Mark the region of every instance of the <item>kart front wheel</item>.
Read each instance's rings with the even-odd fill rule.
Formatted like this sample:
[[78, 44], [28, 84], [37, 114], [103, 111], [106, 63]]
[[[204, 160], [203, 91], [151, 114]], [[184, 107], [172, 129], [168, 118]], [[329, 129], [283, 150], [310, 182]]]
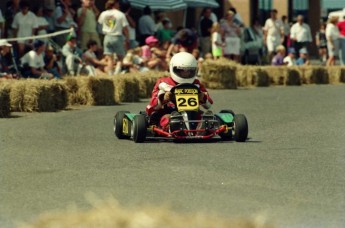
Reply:
[[115, 136], [119, 139], [126, 139], [130, 138], [130, 136], [123, 134], [123, 120], [125, 117], [126, 119], [125, 114], [130, 112], [127, 111], [121, 111], [117, 112], [114, 118], [114, 132]]
[[147, 132], [147, 126], [146, 119], [144, 115], [136, 115], [133, 120], [132, 131], [133, 142], [140, 143], [145, 141]]
[[245, 142], [247, 138], [248, 134], [248, 123], [246, 117], [242, 114], [236, 114], [234, 117], [234, 139], [238, 142]]

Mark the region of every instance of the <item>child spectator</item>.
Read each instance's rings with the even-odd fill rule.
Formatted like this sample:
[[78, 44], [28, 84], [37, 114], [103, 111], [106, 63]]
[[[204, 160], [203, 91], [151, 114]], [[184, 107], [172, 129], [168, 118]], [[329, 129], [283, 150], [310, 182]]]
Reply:
[[272, 65], [277, 66], [285, 65], [283, 60], [284, 60], [285, 55], [286, 51], [284, 46], [283, 45], [279, 45], [276, 49], [277, 53], [273, 58], [272, 61]]
[[57, 61], [58, 61], [56, 54], [54, 53], [54, 49], [51, 45], [47, 45], [44, 58], [45, 68], [49, 74], [50, 72], [54, 77], [56, 79], [61, 79], [61, 76], [62, 74], [60, 66], [59, 66]]
[[128, 51], [123, 61], [123, 64], [124, 72], [144, 72], [149, 71], [149, 68], [146, 67], [144, 63], [144, 61], [142, 57], [140, 57], [142, 54], [142, 50], [140, 47], [136, 47], [138, 48], [128, 50]]
[[222, 41], [220, 24], [218, 23], [214, 23], [211, 29], [211, 31], [212, 53], [214, 59], [217, 59], [223, 56], [223, 48], [225, 45], [226, 44]]
[[62, 53], [64, 57], [67, 70], [68, 74], [74, 76], [79, 74], [83, 66], [82, 63], [83, 63], [81, 57], [80, 57], [82, 52], [77, 46], [77, 42], [76, 38], [73, 34], [69, 34], [66, 39], [67, 41], [63, 47], [62, 49]]
[[288, 49], [288, 54], [284, 59], [283, 61], [286, 66], [292, 66], [296, 65], [295, 53], [296, 55], [295, 49], [291, 47], [291, 48]]
[[148, 36], [145, 41], [146, 45], [142, 46], [142, 56], [147, 67], [151, 69], [163, 70], [167, 70], [168, 69], [168, 65], [164, 58], [166, 54], [166, 52], [162, 50], [158, 47], [159, 41], [153, 36]]
[[309, 57], [308, 56], [308, 52], [306, 48], [301, 48], [303, 49], [300, 49], [299, 53], [299, 57], [296, 62], [296, 65], [300, 65], [298, 66], [305, 65], [310, 65]]
[[35, 40], [33, 44], [34, 48], [34, 49], [25, 54], [20, 60], [21, 61], [22, 71], [22, 76], [26, 78], [37, 78], [52, 79], [53, 75], [49, 73], [44, 69], [45, 65], [45, 64], [43, 56], [46, 48], [44, 41], [40, 40]]

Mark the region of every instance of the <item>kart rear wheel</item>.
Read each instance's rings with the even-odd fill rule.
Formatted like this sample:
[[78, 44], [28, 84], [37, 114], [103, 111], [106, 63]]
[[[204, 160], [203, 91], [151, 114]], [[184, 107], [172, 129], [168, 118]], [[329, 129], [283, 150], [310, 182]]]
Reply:
[[117, 112], [114, 118], [114, 132], [115, 136], [119, 139], [129, 139], [130, 137], [130, 136], [123, 134], [123, 119], [126, 118], [125, 115], [125, 113], [129, 113], [129, 111], [121, 111]]
[[245, 115], [241, 114], [238, 114], [234, 116], [234, 139], [238, 142], [245, 142], [247, 138], [248, 134], [248, 123], [246, 118]]
[[144, 115], [136, 115], [133, 120], [132, 131], [133, 141], [137, 143], [140, 143], [145, 141], [147, 133], [147, 124], [146, 119]]

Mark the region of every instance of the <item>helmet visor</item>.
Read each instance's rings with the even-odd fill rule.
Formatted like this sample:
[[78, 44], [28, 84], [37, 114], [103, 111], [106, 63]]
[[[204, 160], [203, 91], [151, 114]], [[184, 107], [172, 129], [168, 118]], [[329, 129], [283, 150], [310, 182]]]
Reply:
[[173, 67], [173, 72], [178, 76], [181, 78], [188, 79], [192, 78], [196, 75], [197, 71], [197, 68], [193, 67]]

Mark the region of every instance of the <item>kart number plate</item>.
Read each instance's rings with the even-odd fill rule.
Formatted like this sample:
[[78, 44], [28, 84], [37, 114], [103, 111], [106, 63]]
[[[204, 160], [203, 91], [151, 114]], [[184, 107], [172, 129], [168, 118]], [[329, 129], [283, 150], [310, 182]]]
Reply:
[[193, 89], [189, 90], [183, 89], [184, 90], [179, 93], [175, 91], [176, 103], [178, 111], [197, 111], [199, 107], [198, 91]]

